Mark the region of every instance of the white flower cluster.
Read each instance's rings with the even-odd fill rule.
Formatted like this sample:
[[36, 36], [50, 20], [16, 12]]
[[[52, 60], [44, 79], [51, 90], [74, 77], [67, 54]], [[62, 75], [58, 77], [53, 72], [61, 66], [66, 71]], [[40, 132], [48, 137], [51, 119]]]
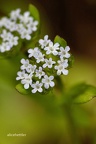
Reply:
[[3, 53], [3, 52], [11, 50], [12, 47], [18, 45], [18, 42], [19, 38], [23, 39], [30, 40], [31, 38], [32, 33], [36, 31], [37, 29], [38, 21], [34, 20], [34, 19], [31, 15], [30, 17], [30, 13], [31, 12], [27, 11], [23, 14], [19, 13], [22, 11], [19, 9], [13, 11], [11, 11], [10, 16], [11, 17], [3, 17], [0, 21], [0, 30], [1, 28], [0, 33], [0, 52]]
[[45, 35], [44, 38], [39, 40], [39, 46], [34, 48], [35, 49], [29, 49], [28, 51], [28, 55], [29, 59], [21, 59], [21, 64], [22, 64], [20, 68], [21, 69], [17, 74], [16, 80], [21, 80], [21, 84], [23, 84], [25, 89], [29, 89], [30, 88], [32, 89], [32, 93], [36, 93], [37, 91], [39, 92], [43, 92], [48, 89], [55, 86], [54, 80], [54, 76], [64, 74], [62, 75], [67, 75], [68, 73], [68, 59], [70, 56], [69, 50], [70, 50], [69, 46], [64, 47], [60, 46], [59, 42], [54, 44], [51, 40], [48, 39], [48, 35]]

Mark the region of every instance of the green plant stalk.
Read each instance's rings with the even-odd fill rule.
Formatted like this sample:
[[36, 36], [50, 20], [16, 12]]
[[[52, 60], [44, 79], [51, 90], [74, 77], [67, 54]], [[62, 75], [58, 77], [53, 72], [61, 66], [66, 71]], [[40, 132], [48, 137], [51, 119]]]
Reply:
[[80, 144], [80, 142], [76, 128], [76, 127], [72, 114], [72, 104], [71, 106], [67, 104], [66, 103], [63, 107], [63, 109], [65, 112], [66, 116], [68, 120], [69, 126], [69, 132], [71, 143], [72, 144]]

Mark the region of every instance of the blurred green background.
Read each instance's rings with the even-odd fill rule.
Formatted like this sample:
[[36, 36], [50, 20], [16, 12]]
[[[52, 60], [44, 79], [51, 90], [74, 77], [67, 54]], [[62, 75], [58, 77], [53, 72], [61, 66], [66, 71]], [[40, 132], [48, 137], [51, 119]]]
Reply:
[[[55, 98], [51, 96], [37, 95], [22, 95], [17, 92], [15, 88], [16, 83], [15, 79], [20, 63], [20, 56], [16, 56], [15, 58], [9, 59], [0, 59], [0, 144], [76, 144], [96, 144], [96, 100], [95, 98], [91, 101], [85, 104], [78, 105], [74, 104], [70, 110], [71, 118], [67, 113], [65, 108], [63, 108], [57, 105], [54, 100]], [[64, 83], [64, 87], [68, 88], [76, 83], [84, 81], [95, 86], [96, 86], [96, 18], [96, 2], [93, 0], [63, 0], [59, 1], [51, 0], [13, 0], [0, 0], [0, 14], [1, 16], [5, 15], [13, 9], [20, 8], [24, 11], [28, 9], [28, 5], [31, 3], [35, 5], [38, 9], [40, 13], [42, 26], [41, 29], [42, 32], [41, 35], [49, 34], [52, 40], [57, 34], [63, 37], [67, 41], [69, 46], [71, 47], [71, 51], [75, 58], [75, 62], [72, 69], [70, 69], [69, 75], [62, 78]], [[27, 135], [24, 137], [9, 137], [6, 135], [10, 133], [23, 133]], [[59, 99], [58, 94], [56, 99]]]

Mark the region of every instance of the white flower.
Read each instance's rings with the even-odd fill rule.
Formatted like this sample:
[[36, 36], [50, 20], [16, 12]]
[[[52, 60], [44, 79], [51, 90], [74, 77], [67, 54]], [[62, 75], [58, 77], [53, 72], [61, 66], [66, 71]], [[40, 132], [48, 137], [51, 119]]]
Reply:
[[5, 26], [6, 28], [7, 29], [12, 32], [15, 31], [17, 31], [17, 26], [16, 22], [12, 21], [8, 21]]
[[27, 28], [31, 30], [32, 32], [37, 30], [38, 21], [34, 21], [32, 22], [27, 24]]
[[66, 69], [68, 66], [68, 60], [66, 59], [67, 60], [58, 61], [59, 65], [55, 66], [55, 68], [57, 71], [57, 75], [61, 75], [62, 72], [63, 74], [66, 75], [68, 74], [68, 70]]
[[3, 17], [0, 21], [0, 27], [3, 27], [4, 25], [5, 29], [7, 25], [8, 27], [8, 24], [10, 21], [7, 17]]
[[28, 56], [29, 58], [33, 57], [37, 58], [38, 56], [40, 51], [38, 47], [33, 48], [35, 49], [29, 49], [28, 51], [29, 55]]
[[29, 39], [31, 39], [30, 32], [30, 31], [24, 28], [22, 28], [21, 30], [20, 28], [19, 34], [21, 35], [21, 39], [31, 40]]
[[62, 72], [65, 76], [66, 75], [68, 74], [68, 70], [63, 67], [65, 66], [61, 65], [57, 65], [59, 66], [55, 66], [55, 68], [57, 71], [57, 75], [61, 75]]
[[48, 54], [48, 55], [52, 53], [53, 55], [57, 55], [58, 53], [57, 49], [58, 51], [59, 49], [59, 43], [52, 44], [54, 43], [52, 42], [50, 42], [48, 46], [43, 49], [46, 50], [46, 54]]
[[10, 18], [13, 20], [17, 20], [18, 17], [19, 19], [20, 15], [20, 11], [22, 10], [19, 9], [18, 9], [11, 11], [10, 16]]
[[49, 60], [47, 59], [45, 59], [45, 63], [43, 64], [43, 68], [48, 67], [48, 68], [52, 68], [53, 64], [57, 63], [54, 61], [52, 61], [52, 58], [49, 58]]
[[35, 65], [33, 65], [29, 64], [26, 70], [27, 72], [33, 74], [34, 73], [37, 66]]
[[37, 82], [33, 84], [30, 86], [34, 89], [32, 89], [32, 93], [36, 93], [38, 90], [38, 92], [42, 92], [43, 91], [42, 86], [44, 84], [40, 83], [38, 82], [40, 81], [35, 81]]
[[17, 75], [16, 80], [24, 79], [25, 78], [27, 74], [26, 75], [25, 71], [18, 71], [17, 73], [18, 77]]
[[31, 21], [32, 23], [33, 19], [30, 15], [30, 13], [31, 12], [27, 11], [22, 15], [20, 15], [19, 19], [21, 20], [19, 21], [25, 24], [31, 23], [29, 22]]
[[42, 83], [44, 83], [44, 87], [47, 89], [50, 87], [48, 86], [53, 87], [54, 87], [55, 83], [52, 81], [54, 78], [54, 76], [49, 76], [49, 78], [46, 74], [42, 80]]
[[44, 39], [40, 39], [39, 42], [39, 43], [41, 46], [41, 48], [43, 48], [47, 46], [49, 45], [47, 44], [49, 44], [51, 40], [48, 40], [48, 35], [46, 35], [45, 34]]
[[62, 47], [60, 47], [60, 53], [59, 51], [60, 58], [69, 58], [70, 56], [70, 54], [68, 53], [70, 49], [70, 47], [68, 46], [66, 46], [65, 49]]
[[36, 58], [36, 62], [39, 63], [44, 61], [44, 53], [43, 55], [40, 51], [37, 56], [38, 57], [34, 57]]
[[1, 46], [0, 44], [0, 52], [2, 53], [10, 50], [11, 48], [8, 43], [9, 42], [4, 42], [4, 44], [3, 42]]
[[22, 32], [22, 31], [26, 29], [22, 23], [18, 23], [17, 26], [17, 31], [20, 35]]
[[4, 42], [5, 41], [9, 41], [10, 39], [13, 35], [9, 32], [8, 32], [4, 29], [1, 34], [2, 35], [0, 35]]
[[15, 45], [15, 46], [18, 45], [18, 41], [19, 37], [15, 36], [15, 38], [13, 35], [11, 38], [10, 36], [9, 44], [11, 47]]
[[65, 59], [61, 59], [57, 61], [59, 65], [63, 65], [64, 67], [68, 67], [68, 59], [63, 60]]
[[35, 76], [39, 78], [40, 80], [41, 78], [41, 77], [45, 75], [45, 73], [42, 69], [42, 67], [39, 67], [39, 69], [36, 69], [36, 75]]
[[9, 31], [8, 33], [5, 29], [1, 32], [3, 33], [0, 35], [3, 40], [3, 43], [6, 43], [6, 46], [10, 47], [9, 49], [10, 51], [10, 48], [12, 48], [14, 44], [15, 46], [19, 43], [18, 42], [19, 37], [15, 36], [15, 38]]
[[[40, 39], [39, 42], [39, 46], [34, 48], [30, 48], [28, 51], [28, 57], [30, 60], [30, 64], [28, 59], [21, 59], [21, 71], [18, 72], [16, 80], [21, 80], [21, 82], [24, 86], [25, 89], [32, 88], [31, 92], [34, 93], [38, 92], [42, 93], [42, 92], [55, 86], [54, 79], [54, 72], [52, 75], [52, 71], [53, 71], [59, 75], [64, 74], [62, 75], [67, 75], [68, 73], [68, 58], [70, 57], [70, 53], [69, 52], [70, 48], [67, 46], [66, 45], [65, 49], [62, 47], [60, 47], [59, 43], [55, 43], [55, 44], [50, 40], [48, 39], [48, 35], [44, 36], [44, 39]], [[31, 20], [29, 16], [29, 13], [25, 13], [25, 16], [22, 17], [22, 24], [18, 24], [18, 31], [21, 36], [22, 34], [22, 30], [31, 31], [27, 33], [30, 35], [31, 33], [31, 32], [35, 31], [36, 27], [34, 25], [33, 31], [31, 27], [32, 25], [33, 19]], [[24, 20], [27, 25], [24, 26], [23, 18], [25, 17], [25, 20]], [[27, 17], [28, 15], [29, 19], [28, 21]], [[35, 20], [34, 24], [36, 22]], [[41, 48], [43, 49], [38, 49]], [[1, 52], [1, 48], [0, 50]], [[52, 55], [52, 59], [51, 57]], [[34, 64], [36, 65], [33, 65]]]
[[27, 69], [29, 65], [29, 60], [28, 59], [24, 60], [26, 59], [21, 59], [21, 63], [24, 65], [21, 66], [21, 70], [27, 70]]
[[21, 80], [21, 83], [24, 84], [24, 88], [27, 89], [28, 89], [31, 84], [32, 86], [32, 74], [28, 75], [27, 73], [25, 77], [24, 78], [24, 79]]

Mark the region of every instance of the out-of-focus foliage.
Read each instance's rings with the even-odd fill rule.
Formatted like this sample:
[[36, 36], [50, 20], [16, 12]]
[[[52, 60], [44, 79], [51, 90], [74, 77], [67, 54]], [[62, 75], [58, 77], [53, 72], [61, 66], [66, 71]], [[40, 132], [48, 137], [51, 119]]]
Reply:
[[[46, 95], [36, 95], [38, 94], [32, 95], [22, 95], [18, 93], [15, 89], [15, 81], [16, 71], [18, 70], [19, 62], [20, 58], [18, 57], [14, 60], [10, 61], [6, 60], [1, 60], [0, 65], [1, 69], [0, 70], [0, 116], [1, 114], [0, 123], [0, 129], [1, 127], [0, 136], [0, 142], [5, 144], [14, 143], [22, 144], [23, 143], [34, 143], [38, 144], [45, 143], [55, 144], [57, 142], [56, 141], [61, 144], [66, 143], [70, 144], [72, 143], [76, 143], [79, 141], [80, 143], [84, 143], [88, 140], [95, 143], [95, 135], [96, 123], [95, 125], [96, 118], [95, 99], [91, 101], [87, 104], [79, 105], [76, 104], [70, 105], [70, 102], [62, 106], [61, 108], [60, 106], [61, 98], [57, 90], [58, 93], [56, 97], [52, 95], [54, 94]], [[27, 137], [7, 137], [8, 132], [9, 133], [26, 133]], [[89, 75], [86, 71], [86, 81], [89, 79], [91, 83], [93, 83], [91, 77], [89, 78]], [[93, 70], [90, 65], [87, 67], [85, 62], [86, 70], [89, 69], [91, 73]], [[79, 73], [79, 67], [76, 63], [74, 67], [78, 67], [77, 76]], [[65, 79], [66, 83], [72, 82], [68, 80], [70, 76], [69, 77]], [[63, 86], [67, 89], [69, 89], [69, 88], [68, 84]], [[75, 80], [76, 72], [74, 77], [74, 74], [72, 78], [73, 79]], [[75, 81], [79, 82], [79, 78]], [[14, 64], [15, 62], [15, 66], [14, 68]], [[74, 138], [75, 135], [75, 140]]]

